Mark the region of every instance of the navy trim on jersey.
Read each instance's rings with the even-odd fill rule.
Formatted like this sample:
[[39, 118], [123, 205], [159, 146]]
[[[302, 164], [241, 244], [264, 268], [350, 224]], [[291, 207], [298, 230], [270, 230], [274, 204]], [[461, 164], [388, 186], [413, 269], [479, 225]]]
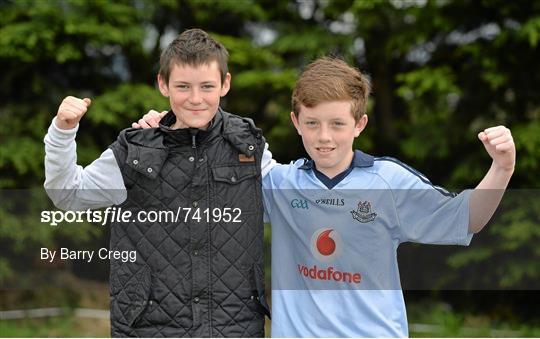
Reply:
[[332, 189], [334, 187], [346, 177], [352, 171], [354, 167], [353, 166], [349, 166], [346, 170], [332, 178], [328, 178], [326, 175], [319, 171], [315, 168], [313, 168], [313, 171], [316, 176], [328, 189]]
[[385, 156], [383, 157], [375, 157], [374, 160], [377, 161], [389, 161], [395, 163], [399, 165], [410, 172], [414, 175], [418, 177], [421, 181], [429, 185], [439, 192], [445, 196], [453, 197], [457, 196], [457, 194], [452, 192], [450, 192], [439, 186], [433, 185], [427, 178], [427, 177], [420, 172], [406, 164], [394, 158]]

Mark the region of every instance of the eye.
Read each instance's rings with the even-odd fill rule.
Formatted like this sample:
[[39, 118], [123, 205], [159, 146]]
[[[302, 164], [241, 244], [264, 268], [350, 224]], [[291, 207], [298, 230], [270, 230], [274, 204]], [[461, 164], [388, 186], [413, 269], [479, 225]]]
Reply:
[[214, 85], [206, 84], [207, 85], [202, 85], [202, 89], [205, 90], [210, 90], [216, 87]]
[[184, 84], [179, 84], [181, 85], [176, 85], [175, 87], [181, 90], [186, 90], [190, 87], [189, 86]]
[[345, 123], [344, 123], [340, 121], [336, 121], [332, 124], [334, 124], [334, 126], [340, 127], [345, 126]]
[[318, 123], [315, 121], [306, 121], [305, 124], [309, 126], [314, 126]]

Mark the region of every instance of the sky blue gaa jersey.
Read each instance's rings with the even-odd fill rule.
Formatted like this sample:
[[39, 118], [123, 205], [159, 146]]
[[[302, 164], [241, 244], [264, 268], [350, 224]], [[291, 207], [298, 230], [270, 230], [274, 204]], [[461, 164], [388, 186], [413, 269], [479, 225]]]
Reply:
[[433, 244], [453, 244], [468, 245], [472, 237], [468, 232], [470, 190], [457, 195], [431, 184], [422, 174], [392, 158], [374, 158], [357, 150], [350, 168], [332, 180], [317, 171], [312, 161], [299, 160], [294, 163], [274, 167], [263, 181], [266, 217], [272, 224], [272, 337], [408, 337], [407, 317], [400, 282], [396, 253], [399, 244], [406, 241]]

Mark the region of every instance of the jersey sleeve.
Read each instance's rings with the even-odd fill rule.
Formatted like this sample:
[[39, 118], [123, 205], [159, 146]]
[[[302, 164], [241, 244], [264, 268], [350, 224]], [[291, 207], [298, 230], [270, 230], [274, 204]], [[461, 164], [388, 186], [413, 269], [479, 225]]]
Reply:
[[422, 174], [409, 167], [398, 168], [399, 185], [394, 186], [392, 190], [399, 226], [398, 226], [400, 242], [413, 242], [429, 244], [468, 245], [473, 237], [468, 231], [469, 225], [469, 203], [471, 190], [466, 190], [458, 194], [452, 193], [440, 187], [434, 185]]
[[273, 187], [273, 182], [272, 171], [268, 171], [263, 177], [262, 183], [263, 203], [264, 211], [263, 218], [265, 223], [270, 222], [270, 218], [273, 193], [272, 191]]
[[264, 222], [270, 222], [272, 213], [272, 209], [274, 205], [275, 201], [276, 191], [279, 189], [283, 189], [282, 184], [284, 178], [288, 176], [293, 168], [293, 164], [287, 165], [279, 164], [274, 161], [274, 163], [263, 178], [262, 183], [263, 198], [264, 214]]

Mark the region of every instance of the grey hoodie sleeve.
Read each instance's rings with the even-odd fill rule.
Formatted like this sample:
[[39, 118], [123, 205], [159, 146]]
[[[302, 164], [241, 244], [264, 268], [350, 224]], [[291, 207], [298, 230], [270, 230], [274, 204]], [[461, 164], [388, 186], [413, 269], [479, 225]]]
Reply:
[[112, 151], [108, 149], [96, 160], [84, 168], [77, 164], [76, 145], [75, 139], [78, 127], [68, 130], [59, 129], [55, 124], [56, 118], [54, 118], [44, 139], [45, 145], [45, 180], [44, 187], [49, 197], [57, 208], [65, 210], [82, 210], [105, 207], [120, 204], [126, 200], [127, 194], [122, 175]]
[[269, 173], [272, 168], [280, 164], [273, 159], [273, 156], [270, 150], [269, 151], [269, 147], [268, 143], [265, 143], [265, 146], [262, 158], [261, 165], [261, 173], [263, 178]]

